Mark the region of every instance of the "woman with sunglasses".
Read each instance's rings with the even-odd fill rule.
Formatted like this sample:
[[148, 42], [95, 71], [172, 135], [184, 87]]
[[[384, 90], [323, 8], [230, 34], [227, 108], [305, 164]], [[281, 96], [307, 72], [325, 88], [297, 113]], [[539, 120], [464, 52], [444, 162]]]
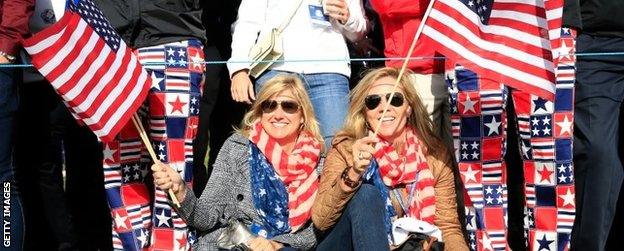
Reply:
[[[401, 243], [394, 243], [391, 231], [392, 222], [399, 217], [411, 217], [436, 226], [441, 230], [446, 250], [467, 250], [458, 219], [456, 197], [453, 174], [450, 168], [451, 158], [446, 147], [432, 130], [432, 123], [407, 75], [401, 78], [397, 87], [393, 88], [398, 75], [398, 70], [391, 68], [381, 68], [368, 73], [351, 92], [351, 103], [345, 126], [333, 141], [322, 172], [319, 193], [312, 210], [312, 217], [315, 227], [327, 233], [326, 237], [319, 245], [318, 250], [333, 249], [340, 246], [347, 250], [386, 250], [397, 246]], [[375, 128], [379, 128], [377, 136], [372, 135]], [[388, 107], [384, 115], [383, 108]]]
[[[161, 189], [171, 189], [181, 204], [176, 211], [186, 223], [198, 230], [200, 235], [199, 240], [193, 248], [197, 250], [217, 249], [216, 241], [231, 219], [237, 220], [247, 226], [251, 232], [259, 236], [246, 243], [252, 250], [276, 250], [288, 247], [299, 249], [311, 249], [317, 242], [310, 223], [311, 207], [318, 191], [318, 175], [316, 169], [323, 143], [309, 98], [301, 82], [296, 76], [282, 75], [268, 81], [259, 93], [258, 98], [244, 117], [240, 129], [229, 138], [222, 147], [215, 162], [213, 172], [204, 191], [199, 200], [177, 171], [166, 165], [156, 165], [152, 167], [155, 184]], [[159, 220], [167, 215], [155, 215]]]

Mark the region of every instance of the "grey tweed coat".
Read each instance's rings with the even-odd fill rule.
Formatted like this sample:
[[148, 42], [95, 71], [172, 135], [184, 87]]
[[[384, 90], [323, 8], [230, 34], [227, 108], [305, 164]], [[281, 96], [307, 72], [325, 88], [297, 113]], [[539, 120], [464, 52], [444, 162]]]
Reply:
[[[199, 200], [190, 188], [177, 211], [184, 220], [198, 231], [198, 242], [192, 246], [194, 250], [217, 250], [216, 241], [230, 218], [234, 218], [248, 225], [252, 222], [261, 222], [254, 205], [251, 189], [249, 164], [248, 160], [249, 154], [248, 140], [239, 133], [235, 133], [226, 140], [222, 147], [215, 162], [211, 176]], [[296, 232], [277, 236], [271, 239], [286, 244], [298, 249], [312, 249], [317, 241], [311, 222], [306, 227]]]

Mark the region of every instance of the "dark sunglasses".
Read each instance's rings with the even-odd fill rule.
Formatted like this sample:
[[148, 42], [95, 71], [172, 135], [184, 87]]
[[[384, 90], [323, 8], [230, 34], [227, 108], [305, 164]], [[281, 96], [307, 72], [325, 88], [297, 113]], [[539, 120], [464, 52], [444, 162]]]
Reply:
[[292, 114], [296, 113], [299, 109], [299, 107], [300, 107], [298, 103], [294, 101], [290, 101], [286, 100], [282, 101], [268, 100], [266, 100], [261, 103], [261, 108], [264, 113], [270, 113], [276, 110], [278, 106], [281, 106], [282, 110], [287, 113]]
[[[365, 99], [365, 103], [366, 107], [370, 110], [373, 110], [377, 108], [380, 104], [382, 99], [382, 95], [376, 94], [371, 94], [373, 95], [368, 95]], [[404, 101], [404, 95], [398, 92], [395, 92], [390, 104], [395, 107], [399, 107], [403, 105]], [[390, 100], [391, 93], [386, 93], [385, 96], [386, 100]]]

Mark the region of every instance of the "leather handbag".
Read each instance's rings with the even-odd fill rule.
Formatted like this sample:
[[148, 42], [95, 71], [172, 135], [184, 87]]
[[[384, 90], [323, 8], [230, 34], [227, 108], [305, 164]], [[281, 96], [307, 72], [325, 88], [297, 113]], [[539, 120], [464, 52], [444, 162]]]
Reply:
[[246, 226], [236, 219], [231, 218], [228, 222], [227, 226], [218, 238], [216, 243], [218, 248], [222, 249], [233, 250], [251, 250], [246, 244], [248, 241], [256, 237]]
[[301, 4], [302, 0], [299, 0], [294, 9], [291, 13], [288, 19], [284, 20], [280, 26], [276, 28], [262, 30], [259, 35], [257, 40], [250, 50], [249, 54], [249, 58], [253, 61], [249, 68], [249, 75], [256, 78], [269, 68], [275, 61], [281, 59], [283, 54], [282, 41], [282, 32], [288, 25]]

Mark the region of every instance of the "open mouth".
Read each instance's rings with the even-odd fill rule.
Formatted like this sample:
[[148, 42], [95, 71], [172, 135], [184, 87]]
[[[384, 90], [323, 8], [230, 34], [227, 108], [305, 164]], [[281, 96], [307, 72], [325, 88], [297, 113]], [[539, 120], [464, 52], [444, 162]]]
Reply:
[[290, 123], [284, 122], [271, 122], [272, 125], [277, 128], [282, 128], [288, 125]]

